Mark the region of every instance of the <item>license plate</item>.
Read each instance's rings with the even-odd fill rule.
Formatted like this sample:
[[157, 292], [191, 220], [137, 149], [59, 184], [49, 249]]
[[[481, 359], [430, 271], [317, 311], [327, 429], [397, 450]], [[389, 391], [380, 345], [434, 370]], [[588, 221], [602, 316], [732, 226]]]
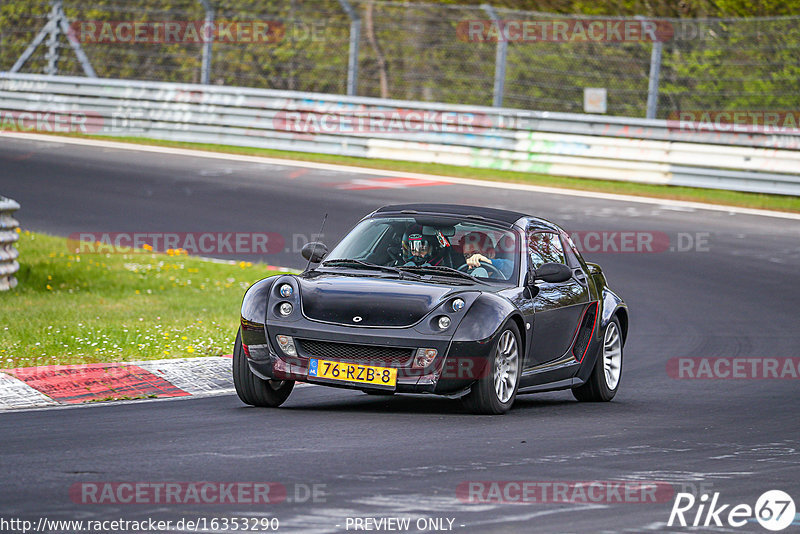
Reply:
[[316, 359], [309, 359], [309, 377], [313, 378], [378, 386], [383, 387], [396, 387], [397, 369], [338, 362]]

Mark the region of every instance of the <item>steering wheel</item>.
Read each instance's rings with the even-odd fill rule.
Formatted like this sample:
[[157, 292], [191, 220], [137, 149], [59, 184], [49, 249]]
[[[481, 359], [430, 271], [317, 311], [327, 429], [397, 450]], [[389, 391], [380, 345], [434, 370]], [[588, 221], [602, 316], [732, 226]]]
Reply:
[[400, 247], [391, 246], [387, 248], [387, 253], [393, 262], [392, 265], [401, 265], [405, 262], [402, 261], [402, 252]]
[[[495, 266], [492, 264], [481, 261], [479, 266], [486, 268], [489, 275], [496, 274], [499, 279], [505, 280], [507, 279], [503, 273]], [[463, 264], [465, 265], [460, 266], [457, 270], [462, 272], [466, 272], [472, 268], [467, 264]]]

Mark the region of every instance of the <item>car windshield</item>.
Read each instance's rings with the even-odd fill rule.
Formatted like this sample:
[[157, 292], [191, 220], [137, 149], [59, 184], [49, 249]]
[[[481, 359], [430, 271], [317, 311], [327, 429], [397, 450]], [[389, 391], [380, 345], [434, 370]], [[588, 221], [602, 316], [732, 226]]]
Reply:
[[482, 221], [438, 216], [416, 216], [412, 217], [384, 217], [367, 219], [358, 224], [328, 255], [322, 265], [326, 267], [336, 267], [367, 268], [359, 262], [417, 273], [458, 278], [458, 273], [453, 273], [452, 268], [482, 281], [512, 283], [518, 276], [519, 260], [517, 235], [513, 230]]

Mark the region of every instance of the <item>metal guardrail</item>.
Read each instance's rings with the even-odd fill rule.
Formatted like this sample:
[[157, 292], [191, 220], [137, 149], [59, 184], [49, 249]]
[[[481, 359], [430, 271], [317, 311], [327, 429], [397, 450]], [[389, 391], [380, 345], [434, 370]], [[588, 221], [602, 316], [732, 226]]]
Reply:
[[18, 221], [13, 218], [12, 214], [20, 208], [19, 204], [13, 200], [0, 196], [0, 291], [8, 290], [16, 287], [17, 281], [14, 275], [19, 269], [19, 265], [17, 261], [19, 254], [14, 245], [18, 240], [19, 236], [16, 230], [19, 226]]
[[796, 129], [779, 136], [757, 131], [736, 132], [700, 130], [661, 120], [543, 112], [233, 87], [0, 73], [0, 127], [49, 132], [66, 131], [241, 146], [413, 161], [425, 161], [482, 168], [504, 169], [555, 175], [791, 195], [800, 195], [800, 134]]

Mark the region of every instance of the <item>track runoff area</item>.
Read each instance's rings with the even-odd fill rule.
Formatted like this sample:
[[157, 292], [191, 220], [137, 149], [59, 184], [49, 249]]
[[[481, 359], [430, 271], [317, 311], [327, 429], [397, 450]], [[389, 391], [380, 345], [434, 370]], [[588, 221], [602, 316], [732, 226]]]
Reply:
[[800, 492], [796, 365], [789, 371], [798, 347], [794, 287], [800, 259], [797, 217], [653, 200], [624, 198], [426, 177], [433, 185], [384, 172], [225, 155], [202, 157], [191, 152], [4, 135], [0, 144], [0, 187], [24, 206], [18, 215], [25, 228], [67, 236], [76, 232], [273, 232], [284, 236], [284, 250], [252, 258], [295, 269], [305, 265], [296, 248], [318, 230], [322, 214], [330, 213], [322, 240], [334, 244], [362, 216], [382, 204], [423, 201], [486, 205], [542, 215], [584, 238], [587, 259], [601, 263], [610, 283], [629, 303], [632, 318], [620, 393], [604, 406], [576, 403], [566, 392], [520, 397], [508, 415], [496, 418], [467, 416], [455, 400], [418, 396], [377, 398], [350, 391], [315, 387], [298, 388], [280, 410], [247, 409], [231, 394], [170, 400], [7, 412], [0, 415], [4, 445], [0, 468], [11, 474], [0, 488], [4, 521], [85, 521], [65, 530], [78, 531], [92, 521], [171, 521], [171, 531], [189, 531], [189, 520], [227, 532], [257, 518], [254, 528], [269, 529], [274, 517], [283, 531], [334, 532], [378, 530], [496, 532], [646, 531], [689, 532], [701, 529], [740, 532], [797, 529], [797, 520], [785, 494], [795, 503]]

